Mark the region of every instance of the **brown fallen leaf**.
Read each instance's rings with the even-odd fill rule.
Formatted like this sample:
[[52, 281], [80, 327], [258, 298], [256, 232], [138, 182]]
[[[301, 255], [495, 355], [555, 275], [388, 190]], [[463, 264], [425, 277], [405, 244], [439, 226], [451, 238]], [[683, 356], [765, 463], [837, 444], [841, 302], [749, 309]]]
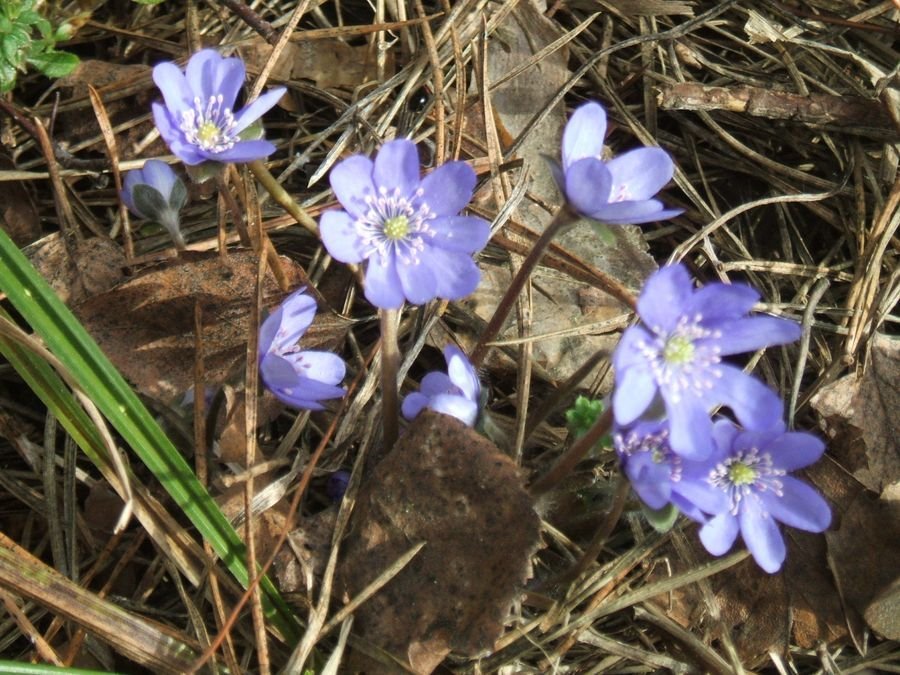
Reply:
[[845, 601], [858, 612], [872, 629], [884, 637], [895, 640], [900, 639], [900, 612], [891, 611], [900, 607], [900, 504], [884, 501], [869, 493], [861, 492], [842, 516], [839, 528], [826, 533], [831, 566]]
[[[40, 237], [41, 231], [39, 214], [25, 181], [6, 181], [0, 191], [0, 226], [18, 246], [23, 246], [32, 242]], [[0, 152], [0, 170], [15, 170], [15, 164], [6, 152]]]
[[[203, 338], [206, 385], [213, 387], [223, 383], [245, 360], [250, 302], [253, 302], [258, 258], [250, 251], [237, 251], [225, 259], [213, 253], [189, 254], [147, 271], [107, 292], [88, 299], [72, 309], [114, 364], [143, 393], [167, 402], [182, 396], [193, 384], [194, 344], [194, 306], [199, 303], [203, 316]], [[349, 322], [321, 310], [301, 343], [306, 348], [336, 348], [343, 340]], [[263, 294], [266, 309], [270, 310], [284, 297], [269, 272]], [[298, 287], [304, 278], [301, 269], [292, 261], [282, 258], [282, 266], [291, 287]]]
[[[530, 573], [530, 558], [538, 547], [539, 521], [516, 465], [492, 443], [452, 417], [424, 410], [364, 483], [352, 518], [339, 571], [348, 598], [355, 596], [416, 543], [425, 542], [425, 546], [393, 579], [355, 612], [354, 632], [404, 660], [415, 673], [430, 673], [452, 651], [471, 656], [490, 650], [502, 631], [510, 607]], [[366, 673], [394, 672], [383, 665], [369, 662], [360, 669]]]
[[[168, 150], [162, 140], [158, 139], [149, 146], [142, 145], [143, 140], [154, 127], [152, 120], [148, 119], [137, 124], [127, 124], [149, 111], [151, 102], [160, 95], [158, 91], [152, 84], [150, 77], [151, 67], [141, 64], [124, 65], [100, 60], [87, 59], [80, 62], [72, 73], [59, 80], [58, 84], [68, 99], [84, 101], [84, 105], [69, 109], [64, 106], [57, 119], [58, 139], [63, 146], [74, 145], [91, 138], [99, 138], [100, 128], [92, 108], [87, 102], [89, 84], [98, 89], [113, 126], [128, 125], [116, 135], [120, 161], [167, 154]], [[127, 89], [133, 89], [135, 95], [113, 100], [112, 95]]]
[[870, 363], [862, 374], [850, 374], [820, 390], [811, 401], [813, 407], [820, 415], [822, 427], [828, 437], [829, 452], [849, 471], [869, 489], [880, 494], [890, 485], [900, 481], [900, 414], [900, 340], [878, 334], [872, 342]]
[[[280, 80], [302, 79], [312, 80], [318, 88], [353, 90], [363, 84], [374, 80], [377, 75], [375, 53], [368, 45], [352, 46], [335, 37], [317, 40], [287, 43], [284, 48], [272, 72], [273, 76]], [[251, 70], [263, 67], [273, 48], [260, 37], [240, 47], [239, 52]], [[387, 54], [387, 72], [393, 72], [393, 54], [390, 50]]]
[[97, 237], [79, 240], [75, 244], [75, 252], [70, 257], [60, 233], [56, 232], [45, 237], [25, 249], [26, 254], [33, 265], [65, 303], [72, 305], [92, 296], [108, 291], [123, 279], [127, 261], [121, 246], [113, 240]]
[[[622, 305], [602, 293], [585, 302], [584, 283], [547, 267], [539, 267], [532, 278], [533, 316], [529, 334], [541, 336], [569, 329], [569, 336], [542, 337], [533, 343], [534, 360], [552, 380], [564, 381], [597, 351], [612, 348], [617, 337], [612, 328], [591, 330], [590, 326], [623, 314]], [[500, 140], [504, 146], [524, 133], [537, 110], [551, 108], [543, 122], [530, 129], [518, 149], [519, 158], [558, 157], [567, 109], [562, 101], [552, 102], [571, 77], [566, 46], [542, 57], [538, 63], [492, 89], [491, 99]], [[581, 223], [558, 238], [555, 243], [629, 288], [639, 288], [656, 266], [637, 226], [616, 227], [613, 243], [603, 242], [587, 221]], [[545, 17], [534, 0], [520, 1], [501, 23], [488, 44], [488, 80], [496, 83], [561, 36], [559, 25]], [[515, 211], [514, 219], [535, 233], [543, 232], [551, 218], [545, 204], [559, 204], [560, 192], [545, 160], [528, 161], [527, 192]], [[509, 266], [482, 264], [482, 281], [475, 293], [466, 300], [466, 306], [483, 320], [489, 320], [510, 281]], [[467, 129], [479, 139], [484, 138], [483, 109], [474, 107], [467, 111]], [[511, 317], [499, 339], [519, 338], [515, 315]], [[522, 169], [508, 172], [514, 185], [522, 176]], [[463, 334], [454, 335], [465, 343], [479, 336]], [[503, 361], [488, 361], [492, 368], [503, 367]], [[515, 227], [508, 227], [505, 234], [515, 237]]]

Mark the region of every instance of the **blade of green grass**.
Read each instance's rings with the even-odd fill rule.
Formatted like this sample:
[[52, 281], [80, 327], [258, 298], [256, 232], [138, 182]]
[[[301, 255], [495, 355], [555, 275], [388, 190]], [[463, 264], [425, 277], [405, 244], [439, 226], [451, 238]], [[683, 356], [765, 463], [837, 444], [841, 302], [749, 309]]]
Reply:
[[[245, 548], [237, 534], [191, 469], [134, 392], [74, 316], [4, 232], [0, 230], [0, 287], [18, 311], [54, 354], [69, 370], [82, 389], [164, 487], [178, 506], [212, 547], [242, 586], [248, 586], [249, 577], [245, 562]], [[298, 640], [299, 627], [293, 614], [269, 579], [265, 578], [260, 583], [267, 620], [289, 643]]]

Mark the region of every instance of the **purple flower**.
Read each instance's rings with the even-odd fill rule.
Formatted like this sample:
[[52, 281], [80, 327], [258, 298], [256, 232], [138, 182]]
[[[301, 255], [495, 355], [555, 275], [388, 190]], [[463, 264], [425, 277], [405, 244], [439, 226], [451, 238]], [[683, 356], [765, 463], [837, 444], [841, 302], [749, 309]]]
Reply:
[[613, 443], [624, 472], [638, 496], [650, 509], [660, 510], [671, 503], [681, 512], [696, 521], [703, 523], [708, 519], [693, 501], [699, 495], [704, 504], [709, 504], [708, 487], [698, 476], [708, 464], [685, 459], [674, 452], [669, 443], [669, 429], [665, 421], [639, 422], [629, 429], [615, 428], [613, 436]]
[[125, 176], [120, 197], [129, 210], [141, 218], [155, 222], [165, 227], [179, 248], [184, 248], [184, 240], [180, 231], [180, 223], [179, 212], [187, 200], [187, 189], [168, 164], [159, 160], [152, 159], [147, 161], [141, 169], [129, 171]]
[[325, 211], [320, 221], [321, 237], [329, 253], [338, 260], [347, 263], [367, 262], [364, 288], [367, 299], [379, 308], [400, 308], [405, 299], [414, 304], [423, 304], [435, 298], [455, 300], [473, 293], [480, 280], [480, 273], [471, 256], [485, 246], [490, 234], [490, 225], [480, 218], [457, 215], [471, 200], [476, 180], [475, 172], [466, 163], [457, 161], [444, 164], [420, 180], [417, 147], [409, 140], [394, 140], [384, 144], [373, 161], [362, 155], [353, 156], [337, 164], [330, 174], [331, 185], [344, 210]]
[[245, 67], [240, 57], [223, 58], [214, 49], [203, 49], [191, 57], [184, 72], [172, 62], [159, 63], [153, 70], [153, 78], [163, 95], [166, 104], [154, 103], [152, 107], [156, 125], [172, 152], [187, 165], [196, 165], [208, 160], [220, 162], [248, 162], [266, 157], [275, 151], [275, 146], [266, 140], [242, 140], [240, 134], [277, 103], [286, 91], [285, 87], [275, 87], [253, 101], [250, 105], [234, 114], [233, 107], [245, 78]]
[[[718, 420], [713, 427], [714, 450], [707, 462], [708, 466], [702, 473], [707, 486], [707, 496], [693, 495], [694, 502], [703, 510], [714, 515], [700, 530], [700, 539], [706, 549], [714, 555], [722, 555], [731, 548], [739, 532], [757, 563], [768, 573], [779, 571], [785, 558], [785, 544], [777, 522], [810, 532], [822, 532], [829, 526], [831, 519], [830, 508], [822, 496], [808, 484], [787, 474], [816, 462], [824, 452], [824, 443], [812, 434], [801, 432], [786, 432], [783, 427], [763, 432], [741, 431], [729, 420]], [[698, 472], [688, 478], [694, 481], [702, 475]]]
[[341, 501], [349, 485], [350, 477], [350, 472], [343, 470], [338, 470], [331, 474], [327, 480], [325, 489], [326, 493], [331, 500], [335, 502]]
[[448, 373], [437, 371], [427, 373], [422, 379], [419, 392], [409, 393], [402, 402], [402, 414], [409, 420], [413, 419], [426, 407], [437, 412], [455, 417], [470, 427], [474, 426], [477, 420], [480, 408], [481, 385], [476, 371], [462, 351], [455, 346], [449, 345], [444, 348], [444, 352]]
[[265, 384], [279, 400], [290, 406], [301, 409], [324, 410], [321, 400], [344, 397], [345, 390], [337, 385], [345, 375], [345, 363], [335, 354], [328, 352], [302, 350], [296, 345], [312, 322], [316, 312], [315, 300], [304, 293], [305, 289], [301, 288], [286, 298], [274, 313], [267, 317], [260, 328], [259, 345], [259, 361], [260, 373]]
[[604, 108], [596, 102], [589, 102], [575, 110], [565, 128], [562, 143], [562, 171], [556, 168], [557, 179], [570, 206], [582, 215], [605, 223], [618, 224], [640, 224], [670, 218], [682, 213], [682, 209], [667, 209], [653, 196], [671, 180], [675, 168], [667, 151], [656, 147], [648, 147], [632, 150], [608, 161], [603, 161], [602, 156], [607, 124], [607, 117]]
[[723, 356], [791, 342], [800, 336], [800, 326], [793, 321], [767, 316], [746, 316], [760, 295], [747, 285], [712, 283], [695, 290], [686, 267], [679, 264], [663, 267], [648, 279], [638, 300], [638, 312], [644, 324], [626, 329], [613, 355], [616, 383], [613, 399], [615, 418], [618, 424], [626, 427], [643, 415], [658, 416], [660, 398], [670, 424], [670, 443], [675, 452], [688, 459], [703, 460], [713, 451], [710, 410], [720, 405], [729, 406], [745, 428], [755, 431], [766, 430], [781, 422], [783, 407], [780, 398], [764, 384], [735, 366], [722, 362]]

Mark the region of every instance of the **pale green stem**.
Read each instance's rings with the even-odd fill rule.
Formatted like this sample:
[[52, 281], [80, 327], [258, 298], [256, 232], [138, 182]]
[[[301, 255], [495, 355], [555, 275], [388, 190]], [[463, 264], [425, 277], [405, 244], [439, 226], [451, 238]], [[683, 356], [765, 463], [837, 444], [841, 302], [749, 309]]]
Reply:
[[312, 233], [318, 236], [318, 226], [316, 222], [291, 196], [278, 182], [260, 159], [247, 164], [249, 168], [260, 183], [278, 204], [282, 206], [300, 224]]

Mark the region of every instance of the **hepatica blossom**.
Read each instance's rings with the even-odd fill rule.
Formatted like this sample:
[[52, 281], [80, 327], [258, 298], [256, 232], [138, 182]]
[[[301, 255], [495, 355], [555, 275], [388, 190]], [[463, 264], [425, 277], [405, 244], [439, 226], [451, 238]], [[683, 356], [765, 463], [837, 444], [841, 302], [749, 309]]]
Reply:
[[622, 465], [622, 469], [638, 496], [651, 510], [661, 510], [671, 503], [687, 516], [699, 522], [704, 522], [708, 519], [695, 504], [694, 500], [699, 493], [701, 501], [708, 502], [709, 498], [703, 499], [708, 491], [707, 487], [697, 475], [703, 472], [691, 469], [706, 467], [707, 463], [692, 462], [676, 454], [670, 446], [668, 425], [662, 421], [640, 422], [630, 428], [616, 428], [613, 434], [613, 445]]
[[285, 87], [276, 87], [270, 90], [236, 113], [234, 107], [240, 89], [245, 80], [245, 67], [241, 59], [236, 57], [224, 58], [213, 49], [203, 49], [191, 57], [184, 72], [172, 62], [159, 63], [153, 70], [153, 78], [163, 95], [165, 103], [154, 103], [152, 107], [155, 123], [172, 152], [187, 165], [196, 165], [206, 161], [229, 162], [248, 162], [266, 157], [275, 151], [275, 145], [265, 140], [242, 140], [241, 133], [277, 103], [286, 91]]
[[477, 373], [463, 352], [455, 346], [449, 345], [444, 348], [444, 354], [447, 365], [447, 373], [436, 371], [427, 373], [423, 378], [420, 385], [420, 391], [407, 395], [402, 404], [402, 413], [407, 419], [412, 420], [426, 407], [437, 412], [455, 417], [472, 428], [477, 420], [480, 408], [481, 385]]
[[446, 162], [421, 180], [416, 146], [409, 140], [394, 140], [384, 144], [373, 161], [362, 155], [353, 156], [337, 164], [330, 174], [330, 183], [343, 209], [324, 212], [320, 223], [321, 237], [328, 251], [337, 260], [347, 263], [367, 262], [364, 289], [367, 299], [381, 309], [399, 308], [405, 300], [415, 304], [422, 304], [436, 298], [455, 300], [473, 293], [480, 280], [480, 273], [471, 256], [485, 246], [490, 234], [489, 224], [480, 218], [457, 215], [471, 200], [476, 180], [475, 172], [464, 162]]
[[556, 168], [557, 178], [570, 206], [582, 215], [608, 224], [639, 224], [671, 218], [681, 213], [682, 209], [668, 209], [653, 196], [672, 179], [675, 167], [668, 153], [659, 147], [639, 148], [622, 154], [608, 161], [601, 159], [607, 127], [607, 116], [603, 106], [593, 101], [579, 107], [572, 115], [564, 131], [562, 143], [562, 171]]
[[745, 428], [754, 431], [768, 430], [781, 419], [783, 408], [780, 398], [760, 381], [722, 360], [724, 356], [787, 343], [800, 338], [800, 326], [793, 321], [767, 316], [747, 316], [760, 295], [747, 285], [714, 283], [695, 290], [687, 269], [680, 264], [663, 267], [648, 279], [637, 303], [642, 324], [626, 330], [613, 355], [616, 383], [613, 401], [616, 423], [627, 426], [642, 416], [654, 416], [657, 401], [663, 403], [670, 426], [670, 443], [675, 452], [688, 459], [703, 460], [713, 451], [711, 410], [720, 405], [729, 406]]
[[184, 241], [181, 233], [179, 212], [187, 200], [187, 189], [168, 164], [159, 160], [152, 159], [147, 161], [141, 169], [129, 171], [125, 176], [120, 197], [129, 210], [141, 218], [155, 222], [165, 227], [179, 248], [184, 248]]
[[718, 420], [713, 428], [714, 448], [704, 467], [686, 478], [690, 481], [704, 480], [707, 488], [707, 495], [695, 494], [693, 498], [700, 508], [714, 515], [700, 530], [700, 539], [707, 550], [714, 555], [722, 555], [731, 548], [739, 532], [757, 563], [767, 572], [774, 573], [781, 567], [785, 558], [785, 544], [777, 522], [809, 532], [822, 532], [830, 525], [831, 510], [821, 495], [808, 484], [788, 474], [818, 461], [824, 451], [824, 445], [819, 438], [804, 432], [786, 432], [783, 426], [764, 432], [741, 431], [729, 420]]
[[259, 361], [260, 373], [265, 384], [279, 400], [290, 406], [301, 409], [320, 410], [325, 409], [320, 401], [344, 397], [345, 390], [338, 386], [345, 374], [345, 363], [336, 354], [321, 351], [301, 350], [297, 344], [312, 322], [316, 312], [316, 302], [301, 289], [286, 298], [275, 311], [261, 324], [259, 340]]

